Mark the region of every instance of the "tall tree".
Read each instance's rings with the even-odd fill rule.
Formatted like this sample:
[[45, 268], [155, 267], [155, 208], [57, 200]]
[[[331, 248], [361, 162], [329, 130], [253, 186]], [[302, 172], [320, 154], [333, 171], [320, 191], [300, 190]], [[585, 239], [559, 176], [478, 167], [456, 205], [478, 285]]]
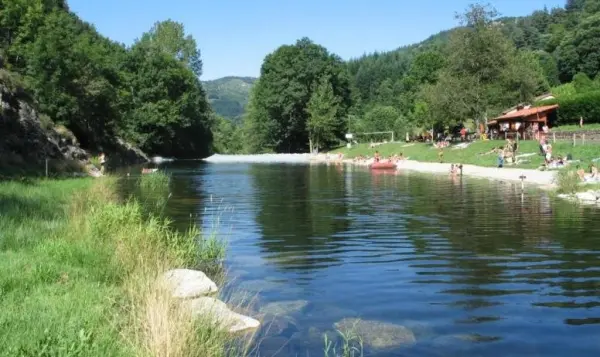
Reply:
[[[313, 94], [317, 89], [323, 77], [328, 77], [331, 84], [334, 95], [339, 98], [339, 104], [335, 119], [343, 121], [347, 113], [352, 101], [349, 79], [342, 61], [339, 57], [329, 53], [325, 48], [314, 43], [308, 38], [299, 39], [294, 45], [284, 45], [266, 57], [261, 68], [261, 77], [254, 87], [247, 118], [248, 126], [260, 127], [261, 132], [257, 133], [268, 147], [261, 149], [269, 149], [279, 152], [303, 152], [308, 150], [309, 138], [307, 127], [307, 123], [309, 115], [307, 110], [309, 102]], [[246, 130], [246, 139], [253, 143], [254, 133]]]
[[345, 122], [338, 117], [340, 98], [334, 94], [332, 85], [328, 76], [323, 76], [316, 89], [312, 94], [307, 106], [307, 111], [309, 115], [307, 122], [307, 126], [309, 137], [309, 142], [310, 152], [318, 151], [321, 148], [334, 141], [338, 137], [345, 127]]
[[143, 35], [139, 43], [141, 46], [148, 46], [171, 56], [187, 66], [199, 77], [202, 75], [202, 63], [200, 54], [195, 39], [190, 35], [186, 36], [183, 24], [170, 20], [155, 23], [151, 30]]
[[485, 120], [489, 113], [523, 100], [528, 100], [542, 87], [548, 87], [544, 82], [543, 74], [537, 61], [533, 61], [531, 56], [519, 53], [512, 42], [504, 35], [496, 22], [497, 13], [494, 9], [480, 5], [472, 5], [465, 14], [457, 16], [462, 26], [451, 35], [447, 50], [447, 67], [440, 72], [439, 80], [435, 85], [425, 87], [421, 95], [428, 103], [428, 108], [436, 119], [449, 125], [468, 119], [479, 121]]

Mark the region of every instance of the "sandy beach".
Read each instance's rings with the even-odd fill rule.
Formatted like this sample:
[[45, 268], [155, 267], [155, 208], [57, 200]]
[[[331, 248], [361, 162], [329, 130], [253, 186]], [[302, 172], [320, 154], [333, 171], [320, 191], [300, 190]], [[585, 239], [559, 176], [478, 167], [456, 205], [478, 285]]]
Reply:
[[[549, 187], [554, 187], [555, 171], [544, 171], [529, 169], [510, 168], [506, 167], [502, 168], [486, 167], [470, 165], [463, 165], [463, 176], [509, 181], [520, 182], [521, 176], [525, 176], [524, 181], [525, 184], [532, 184]], [[410, 170], [429, 173], [449, 174], [451, 163], [433, 163], [421, 162], [410, 160], [402, 160], [397, 163], [398, 170]]]

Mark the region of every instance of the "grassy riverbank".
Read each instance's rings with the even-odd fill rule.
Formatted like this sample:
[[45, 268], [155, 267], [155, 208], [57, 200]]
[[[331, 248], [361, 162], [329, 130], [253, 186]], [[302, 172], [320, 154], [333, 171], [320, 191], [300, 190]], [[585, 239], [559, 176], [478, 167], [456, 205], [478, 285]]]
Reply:
[[[116, 179], [106, 177], [101, 179], [40, 180], [27, 183], [9, 182], [0, 183], [0, 271], [0, 304], [0, 356], [224, 356], [230, 354], [231, 336], [209, 324], [199, 323], [155, 285], [157, 275], [170, 268], [213, 264], [222, 258], [223, 250], [216, 240], [198, 245], [199, 230], [193, 227], [185, 234], [174, 231], [168, 222], [146, 210], [136, 201], [119, 202], [116, 193]], [[141, 183], [145, 190], [162, 189], [154, 183]]]
[[[402, 142], [383, 144], [375, 148], [370, 148], [368, 144], [354, 145], [351, 149], [345, 148], [336, 149], [333, 153], [343, 152], [346, 158], [352, 158], [363, 155], [372, 157], [376, 149], [383, 157], [402, 153], [411, 160], [426, 162], [439, 162], [439, 150], [434, 148], [431, 144], [421, 143], [407, 144]], [[505, 145], [506, 141], [477, 141], [462, 149], [447, 148], [443, 150], [443, 161], [447, 163], [458, 163], [489, 167], [497, 166], [497, 155], [489, 152], [494, 148]], [[600, 144], [590, 144], [575, 146], [567, 142], [558, 142], [553, 144], [553, 155], [561, 155], [565, 157], [570, 153], [575, 160], [581, 160], [581, 165], [586, 168], [595, 158], [600, 158]], [[519, 141], [519, 154], [535, 153], [535, 155], [521, 158], [528, 161], [513, 167], [526, 168], [539, 168], [543, 162], [543, 158], [539, 153], [539, 144], [535, 141]]]

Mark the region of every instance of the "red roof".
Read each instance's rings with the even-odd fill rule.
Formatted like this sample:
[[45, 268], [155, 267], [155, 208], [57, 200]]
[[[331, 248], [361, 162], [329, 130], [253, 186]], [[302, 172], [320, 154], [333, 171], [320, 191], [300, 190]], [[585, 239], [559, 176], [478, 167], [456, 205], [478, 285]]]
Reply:
[[560, 106], [556, 105], [552, 105], [537, 107], [533, 107], [526, 109], [519, 110], [514, 112], [503, 115], [499, 117], [495, 118], [495, 120], [504, 120], [516, 118], [527, 117], [538, 114], [538, 113], [542, 113], [557, 109]]

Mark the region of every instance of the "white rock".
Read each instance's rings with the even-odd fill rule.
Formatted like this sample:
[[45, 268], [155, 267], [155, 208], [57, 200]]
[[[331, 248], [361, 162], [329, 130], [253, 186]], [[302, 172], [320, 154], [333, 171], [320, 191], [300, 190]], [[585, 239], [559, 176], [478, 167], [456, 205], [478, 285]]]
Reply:
[[201, 271], [186, 269], [176, 269], [165, 272], [163, 276], [163, 281], [171, 292], [173, 297], [178, 298], [194, 298], [217, 292], [218, 289], [216, 284]]
[[261, 325], [259, 321], [250, 317], [237, 313], [229, 309], [225, 303], [214, 298], [208, 297], [202, 297], [187, 301], [193, 315], [208, 318], [214, 323], [220, 325], [225, 328], [230, 332], [235, 332], [257, 328]]

